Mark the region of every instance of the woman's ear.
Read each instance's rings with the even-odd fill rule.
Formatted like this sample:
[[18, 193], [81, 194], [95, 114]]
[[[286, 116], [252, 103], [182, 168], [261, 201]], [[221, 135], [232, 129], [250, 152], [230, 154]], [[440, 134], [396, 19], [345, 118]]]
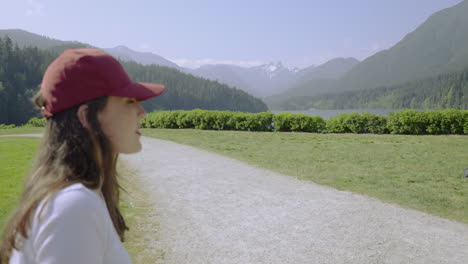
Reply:
[[77, 116], [83, 127], [87, 129], [91, 129], [91, 127], [87, 119], [88, 107], [88, 105], [84, 104], [79, 107], [77, 112]]

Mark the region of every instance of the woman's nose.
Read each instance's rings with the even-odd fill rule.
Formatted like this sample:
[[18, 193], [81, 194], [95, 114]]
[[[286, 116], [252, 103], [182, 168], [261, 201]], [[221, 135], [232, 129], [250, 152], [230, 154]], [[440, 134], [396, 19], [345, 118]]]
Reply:
[[142, 107], [140, 103], [138, 103], [138, 116], [141, 120], [142, 119], [146, 116], [146, 112], [143, 107]]

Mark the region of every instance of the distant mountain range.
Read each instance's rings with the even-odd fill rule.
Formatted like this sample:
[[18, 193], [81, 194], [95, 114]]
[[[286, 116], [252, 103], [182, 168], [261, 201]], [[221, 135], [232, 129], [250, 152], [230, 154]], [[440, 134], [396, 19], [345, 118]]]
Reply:
[[286, 90], [291, 83], [296, 79], [298, 69], [294, 68], [293, 69], [285, 67], [281, 62], [272, 62], [272, 63], [251, 67], [241, 67], [233, 65], [205, 65], [200, 67], [200, 68], [187, 70], [194, 75], [218, 81], [238, 88], [248, 92], [256, 96], [263, 97], [277, 93]]
[[376, 87], [386, 85], [393, 85], [412, 80], [416, 80], [425, 78], [439, 74], [459, 70], [468, 65], [468, 2], [466, 0], [450, 8], [444, 9], [431, 15], [426, 21], [415, 30], [407, 35], [399, 42], [389, 49], [380, 52], [368, 58], [359, 64], [346, 74], [337, 88], [339, 90], [356, 90]]
[[341, 77], [355, 65], [360, 62], [353, 58], [337, 58], [318, 66], [312, 66], [301, 70], [297, 68], [286, 67], [280, 62], [271, 62], [267, 64], [251, 67], [243, 67], [225, 64], [205, 65], [195, 69], [184, 68], [179, 66], [160, 56], [148, 52], [144, 53], [135, 51], [123, 46], [119, 46], [112, 49], [103, 49], [111, 54], [125, 60], [131, 60], [145, 65], [150, 64], [156, 64], [176, 68], [184, 72], [188, 73], [211, 80], [214, 80], [245, 91], [255, 96], [261, 97], [265, 97], [280, 93], [285, 91], [292, 86], [296, 84], [311, 80], [322, 79], [335, 79]]
[[[234, 65], [218, 64], [220, 65], [204, 65], [196, 69], [192, 69], [181, 67], [167, 59], [150, 52], [141, 52], [135, 51], [125, 46], [120, 45], [113, 48], [101, 48], [121, 60], [132, 61], [145, 65], [150, 65], [152, 64], [174, 68], [192, 75], [205, 78], [210, 80], [214, 80], [245, 91], [255, 96], [264, 97], [283, 92], [295, 84], [309, 80], [320, 79], [339, 78], [354, 65], [359, 62], [352, 58], [344, 59], [340, 58], [332, 60], [324, 64], [317, 67], [313, 66], [301, 70], [297, 68], [286, 67], [280, 62], [273, 62], [259, 66], [249, 67], [241, 67]], [[59, 51], [68, 47], [92, 47], [91, 45], [75, 41], [64, 41], [58, 40], [21, 30], [0, 30], [0, 37], [7, 35], [15, 41], [20, 47], [29, 46], [35, 46], [42, 49], [52, 49]]]
[[123, 45], [112, 48], [104, 48], [103, 50], [107, 52], [115, 57], [119, 58], [122, 60], [130, 61], [134, 61], [144, 65], [149, 65], [153, 64], [157, 65], [171, 67], [171, 68], [182, 69], [178, 65], [160, 56], [150, 52], [138, 52], [133, 50]]
[[[417, 29], [405, 36], [402, 40], [392, 47], [367, 58], [353, 67], [340, 78], [336, 80], [311, 80], [300, 83], [278, 95], [269, 97], [265, 100], [271, 109], [285, 109], [285, 105], [291, 105], [288, 100], [295, 100], [295, 109], [301, 109], [299, 102], [306, 108], [308, 104], [306, 97], [313, 101], [312, 96], [318, 96], [322, 98], [327, 94], [335, 94], [339, 92], [374, 89], [381, 87], [387, 87], [399, 85], [411, 81], [422, 80], [428, 78], [436, 78], [437, 75], [461, 71], [468, 65], [468, 0], [466, 0], [456, 5], [433, 14], [421, 25]], [[464, 100], [468, 100], [467, 94]], [[432, 87], [428, 87], [433, 91]]]
[[295, 68], [286, 67], [280, 62], [272, 62], [267, 64], [251, 67], [242, 67], [228, 64], [204, 65], [195, 69], [183, 68], [158, 55], [148, 52], [138, 52], [130, 49], [124, 46], [119, 46], [114, 48], [104, 50], [115, 56], [125, 60], [135, 61], [144, 65], [153, 64], [161, 65], [175, 68], [192, 75], [205, 78], [210, 80], [214, 80], [245, 91], [255, 96], [261, 97], [265, 97], [280, 93], [285, 91], [293, 85], [310, 80], [321, 79], [334, 79], [340, 77], [359, 62], [353, 58], [337, 58], [316, 67], [312, 66], [302, 70]]
[[91, 46], [77, 41], [64, 41], [55, 39], [45, 36], [29, 32], [24, 30], [18, 29], [5, 29], [0, 31], [0, 37], [5, 37], [7, 34], [20, 48], [23, 47], [30, 46], [39, 48], [40, 49], [50, 49], [54, 48], [58, 46], [66, 45], [87, 46]]
[[[309, 105], [306, 100], [315, 100], [312, 96], [323, 96], [327, 94], [336, 94], [340, 92], [375, 89], [381, 87], [400, 86], [404, 83], [429, 78], [434, 78], [438, 75], [460, 71], [468, 65], [468, 0], [466, 0], [456, 5], [438, 12], [432, 15], [414, 31], [406, 35], [402, 40], [392, 47], [367, 58], [361, 62], [353, 58], [336, 58], [318, 66], [313, 66], [300, 70], [296, 68], [292, 69], [284, 66], [281, 62], [274, 62], [263, 65], [248, 68], [231, 65], [205, 65], [195, 69], [184, 68], [158, 55], [147, 52], [138, 52], [122, 46], [104, 50], [123, 60], [130, 60], [142, 64], [156, 64], [174, 68], [193, 75], [220, 82], [238, 88], [258, 97], [263, 97], [271, 109], [283, 109], [289, 100], [295, 100], [294, 106], [296, 110]], [[7, 34], [21, 45], [32, 45], [25, 40], [32, 39], [35, 45], [47, 48], [60, 44], [64, 47], [71, 46], [82, 46], [87, 44], [70, 41], [64, 42], [20, 30], [0, 30], [0, 36]], [[432, 86], [430, 91], [435, 91]]]

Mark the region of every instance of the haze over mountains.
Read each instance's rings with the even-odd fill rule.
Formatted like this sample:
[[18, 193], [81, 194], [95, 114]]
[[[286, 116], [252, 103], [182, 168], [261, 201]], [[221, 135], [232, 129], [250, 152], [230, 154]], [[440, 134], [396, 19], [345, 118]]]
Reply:
[[138, 52], [131, 49], [125, 46], [120, 45], [113, 48], [106, 48], [102, 49], [110, 54], [123, 60], [134, 61], [144, 65], [150, 65], [152, 64], [164, 66], [180, 69], [180, 67], [176, 64], [160, 56], [150, 52]]
[[285, 67], [280, 61], [251, 67], [241, 67], [236, 65], [222, 64], [207, 64], [195, 69], [183, 68], [158, 55], [147, 52], [138, 52], [130, 49], [124, 46], [119, 46], [111, 49], [103, 49], [113, 55], [125, 60], [131, 60], [145, 65], [154, 64], [172, 67], [184, 72], [208, 79], [217, 81], [245, 91], [257, 97], [266, 97], [283, 92], [295, 84], [311, 80], [322, 79], [335, 79], [341, 77], [355, 65], [360, 61], [353, 58], [337, 58], [318, 66], [311, 66], [304, 69]]
[[148, 52], [138, 52], [130, 49], [124, 46], [120, 46], [113, 48], [103, 49], [111, 54], [124, 60], [131, 60], [145, 65], [154, 64], [176, 68], [178, 70], [211, 80], [214, 80], [245, 91], [257, 97], [266, 97], [283, 92], [295, 84], [310, 80], [321, 79], [335, 79], [340, 77], [358, 63], [357, 59], [351, 58], [337, 58], [318, 66], [311, 66], [301, 70], [296, 68], [285, 67], [280, 61], [251, 67], [241, 67], [236, 65], [222, 64], [207, 64], [195, 69], [183, 68], [158, 55]]
[[195, 69], [183, 68], [158, 55], [147, 52], [138, 52], [123, 46], [119, 46], [111, 49], [103, 49], [113, 55], [125, 60], [131, 60], [145, 65], [154, 64], [172, 67], [184, 72], [188, 73], [211, 80], [214, 80], [245, 91], [257, 97], [265, 97], [284, 92], [292, 86], [309, 80], [324, 79], [335, 79], [341, 77], [355, 65], [360, 61], [353, 58], [337, 58], [318, 66], [311, 66], [304, 69], [292, 68], [284, 66], [280, 61], [251, 67], [241, 67], [236, 65], [222, 64], [207, 64]]
[[[184, 68], [179, 66], [171, 61], [151, 52], [142, 52], [136, 51], [122, 45], [112, 48], [101, 48], [116, 57], [128, 61], [133, 61], [145, 65], [149, 65], [153, 64], [170, 67], [196, 76], [205, 78], [210, 80], [214, 80], [245, 91], [257, 97], [265, 97], [284, 92], [294, 84], [305, 80], [337, 78], [341, 76], [359, 61], [353, 58], [344, 59], [340, 58], [334, 59], [322, 65], [317, 66], [311, 66], [301, 70], [297, 68], [286, 67], [280, 62], [271, 62], [267, 64], [251, 67], [242, 67], [234, 65], [223, 64], [213, 65], [204, 65], [195, 69]], [[39, 48], [45, 49], [54, 48], [58, 46], [87, 46], [91, 47], [91, 45], [75, 41], [62, 41], [42, 36], [22, 30], [0, 30], [0, 37], [7, 35], [9, 36], [22, 47], [33, 44]]]
[[28, 46], [32, 46], [36, 47], [40, 49], [50, 49], [58, 46], [70, 44], [68, 45], [87, 45], [77, 41], [65, 41], [59, 40], [33, 33], [20, 29], [0, 29], [0, 37], [4, 37], [8, 35], [20, 48]]
[[[400, 85], [412, 81], [434, 78], [441, 74], [462, 71], [468, 64], [468, 1], [466, 0], [454, 6], [435, 13], [414, 31], [406, 35], [402, 40], [392, 47], [367, 58], [353, 67], [342, 77], [337, 80], [312, 80], [301, 83], [278, 95], [267, 98], [266, 101], [270, 108], [285, 109], [287, 104], [291, 105], [291, 100], [297, 100], [293, 105], [300, 108], [300, 104], [307, 105], [306, 99], [298, 97], [311, 96], [323, 96], [327, 94], [334, 94], [346, 91], [355, 91]], [[462, 99], [468, 100], [468, 94]], [[424, 82], [428, 84], [435, 82]]]
[[[468, 14], [468, 0], [466, 0], [456, 5], [437, 12], [432, 15], [414, 31], [406, 35], [402, 40], [392, 47], [377, 53], [360, 62], [353, 58], [337, 58], [320, 65], [301, 69], [285, 67], [281, 62], [273, 62], [268, 64], [246, 68], [233, 65], [205, 65], [195, 69], [184, 68], [158, 55], [147, 52], [137, 52], [123, 46], [119, 46], [104, 50], [124, 60], [131, 60], [145, 65], [154, 64], [175, 68], [180, 71], [229, 85], [245, 91], [255, 96], [264, 98], [271, 109], [286, 109], [285, 105], [294, 105], [296, 109], [305, 108], [309, 105], [307, 100], [316, 102], [312, 105], [322, 106], [313, 96], [321, 96], [349, 91], [375, 89], [383, 87], [398, 86], [400, 91], [406, 90], [404, 83], [430, 78], [435, 78], [440, 74], [450, 73], [463, 70], [468, 64]], [[35, 35], [37, 43], [46, 48], [59, 44], [63, 46], [72, 45], [88, 45], [77, 42], [63, 42]], [[24, 31], [10, 31], [0, 30], [0, 36], [8, 34], [21, 44], [24, 34], [34, 35]], [[462, 95], [462, 100], [468, 100], [468, 96]], [[431, 81], [425, 81], [425, 85], [431, 85]], [[431, 86], [427, 90], [438, 91]], [[424, 88], [417, 90], [423, 92]]]
[[272, 63], [251, 67], [241, 67], [233, 65], [205, 65], [199, 68], [189, 70], [189, 72], [197, 76], [222, 82], [246, 91], [258, 97], [263, 97], [284, 91], [295, 79], [298, 72], [298, 68], [287, 68], [280, 62], [270, 62]]

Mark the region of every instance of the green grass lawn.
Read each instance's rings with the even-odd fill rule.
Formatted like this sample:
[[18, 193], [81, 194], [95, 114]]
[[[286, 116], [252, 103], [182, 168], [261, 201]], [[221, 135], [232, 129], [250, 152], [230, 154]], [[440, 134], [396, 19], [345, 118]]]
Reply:
[[22, 189], [25, 177], [27, 177], [33, 157], [38, 147], [38, 138], [33, 138], [16, 137], [12, 138], [0, 138], [0, 228], [3, 229], [6, 219], [11, 210], [15, 207]]
[[126, 233], [124, 245], [132, 259], [133, 263], [137, 264], [158, 263], [163, 263], [165, 255], [164, 251], [157, 247], [159, 240], [159, 222], [155, 206], [150, 198], [148, 193], [142, 187], [144, 183], [141, 182], [135, 171], [131, 169], [122, 162], [120, 162], [118, 168], [120, 178], [119, 180], [125, 191], [121, 191], [121, 208], [130, 230]]
[[218, 153], [260, 167], [341, 190], [345, 190], [370, 196], [384, 201], [398, 204], [404, 207], [415, 209], [439, 216], [456, 220], [468, 224], [468, 180], [461, 177], [464, 168], [468, 166], [468, 136], [426, 136], [380, 135], [328, 134], [244, 132], [228, 131], [179, 130], [159, 129], [142, 129], [143, 135], [168, 140]]
[[[126, 192], [122, 192], [121, 207], [128, 226], [130, 227], [130, 231], [126, 233], [126, 241], [124, 244], [134, 263], [160, 263], [164, 258], [164, 252], [155, 247], [158, 239], [158, 229], [159, 223], [154, 215], [154, 206], [150, 201], [146, 192], [141, 188], [141, 184], [136, 176], [135, 172], [126, 167], [125, 164], [119, 163], [120, 181]], [[0, 139], [0, 232], [2, 232], [8, 215], [16, 205], [23, 186], [24, 180], [27, 176], [34, 156], [38, 148], [39, 138], [17, 137], [5, 137]], [[38, 133], [42, 131], [27, 131], [24, 133]]]
[[35, 127], [16, 127], [18, 128], [8, 129], [0, 129], [0, 135], [4, 135], [23, 134], [33, 134], [42, 133], [44, 129], [43, 128]]

